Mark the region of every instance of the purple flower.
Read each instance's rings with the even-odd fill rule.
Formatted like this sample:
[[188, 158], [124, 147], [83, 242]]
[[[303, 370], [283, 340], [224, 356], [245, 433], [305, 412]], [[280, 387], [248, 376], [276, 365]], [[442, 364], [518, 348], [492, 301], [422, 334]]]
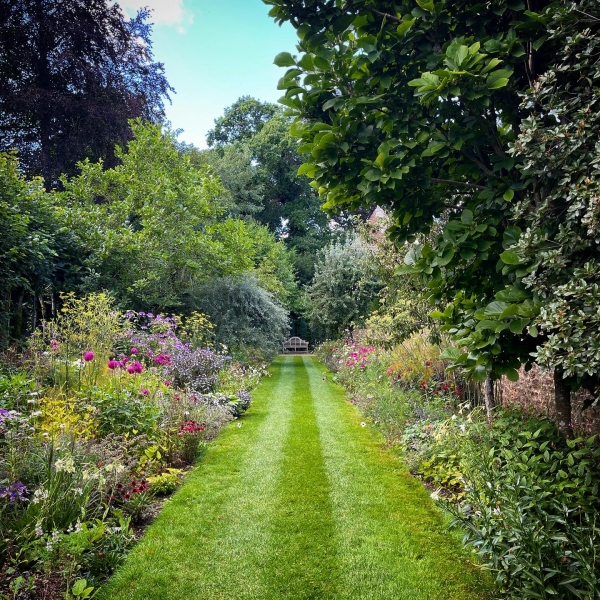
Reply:
[[107, 365], [109, 369], [113, 370], [118, 368], [120, 366], [120, 362], [116, 360], [110, 360]]
[[27, 487], [23, 484], [19, 482], [16, 482], [6, 487], [0, 489], [0, 498], [8, 497], [11, 504], [18, 500], [21, 501], [25, 501], [27, 500], [25, 496], [28, 492]]
[[89, 362], [93, 360], [95, 356], [93, 351], [87, 351], [83, 356], [84, 361]]

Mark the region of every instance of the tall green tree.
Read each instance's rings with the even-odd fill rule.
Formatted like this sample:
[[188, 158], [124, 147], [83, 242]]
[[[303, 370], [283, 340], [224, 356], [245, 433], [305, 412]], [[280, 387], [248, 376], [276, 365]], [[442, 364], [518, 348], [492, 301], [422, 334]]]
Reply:
[[278, 106], [272, 103], [262, 102], [250, 96], [242, 96], [229, 107], [225, 108], [224, 115], [214, 120], [216, 126], [206, 134], [208, 147], [221, 147], [248, 140], [258, 133], [270, 119], [279, 112]]
[[77, 161], [87, 158], [94, 161], [104, 158], [108, 167], [115, 164], [114, 145], [132, 139], [129, 119], [137, 117], [157, 123], [164, 118], [163, 102], [172, 89], [165, 78], [163, 66], [153, 60], [148, 10], [141, 10], [134, 19], [127, 20], [118, 5], [101, 0], [20, 0], [0, 2], [0, 151], [18, 150], [21, 167], [30, 175], [41, 175], [47, 188], [55, 187], [62, 173], [75, 173]]
[[219, 175], [230, 195], [229, 210], [234, 214], [250, 217], [267, 226], [295, 252], [298, 276], [301, 283], [307, 283], [313, 275], [316, 251], [327, 243], [330, 237], [329, 218], [320, 210], [321, 200], [306, 177], [297, 175], [302, 160], [298, 152], [298, 141], [289, 134], [290, 123], [279, 107], [244, 96], [225, 110], [224, 116], [216, 120], [215, 129], [208, 133], [207, 140], [215, 148], [207, 153], [206, 160]]
[[[132, 122], [134, 138], [125, 149], [116, 149], [120, 164], [111, 169], [105, 169], [102, 161], [80, 163], [81, 172], [77, 177], [63, 178], [64, 192], [60, 193], [67, 221], [89, 248], [90, 254], [86, 266], [95, 276], [89, 283], [96, 288], [111, 290], [121, 302], [129, 307], [162, 310], [173, 310], [186, 305], [186, 297], [192, 287], [207, 279], [260, 271], [266, 285], [283, 296], [290, 293], [291, 265], [287, 254], [282, 255], [273, 236], [258, 226], [224, 215], [225, 210], [220, 199], [223, 189], [216, 175], [207, 167], [197, 168], [188, 156], [182, 156], [177, 147], [174, 134], [154, 124]], [[287, 259], [287, 266], [280, 265]]]
[[[498, 267], [498, 258], [514, 241], [518, 230], [510, 228], [512, 202], [522, 197], [523, 181], [508, 148], [528, 111], [521, 106], [519, 94], [528, 89], [555, 56], [553, 43], [545, 40], [545, 24], [535, 11], [541, 3], [494, 0], [486, 5], [466, 0], [438, 3], [423, 0], [407, 3], [368, 0], [308, 1], [299, 4], [290, 0], [265, 0], [277, 22], [288, 20], [298, 29], [300, 56], [281, 53], [274, 62], [288, 69], [279, 84], [285, 95], [281, 100], [294, 120], [291, 132], [300, 137], [305, 162], [300, 171], [312, 177], [327, 209], [336, 210], [378, 205], [389, 207], [396, 221], [390, 232], [399, 243], [415, 243], [417, 234], [427, 234], [435, 223], [445, 223], [442, 233], [429, 243], [416, 245], [406, 256], [407, 270], [423, 275], [430, 286], [430, 297], [443, 309], [438, 312], [459, 347], [469, 347], [469, 352], [456, 351], [451, 357], [479, 380], [487, 380], [488, 404], [491, 409], [491, 381], [503, 375], [516, 380], [518, 366], [529, 363], [537, 342], [526, 332], [533, 307], [524, 305], [511, 315], [504, 314], [510, 298], [521, 293], [516, 272]], [[489, 317], [500, 315], [506, 320], [499, 324]]]
[[518, 239], [502, 256], [506, 268], [520, 273], [527, 302], [535, 301], [541, 310], [535, 321], [539, 342], [535, 358], [541, 365], [554, 370], [557, 393], [557, 416], [562, 428], [567, 430], [571, 419], [570, 391], [584, 386], [598, 397], [600, 381], [600, 345], [598, 304], [600, 300], [600, 215], [599, 166], [600, 106], [597, 90], [600, 85], [600, 2], [594, 0], [551, 4], [539, 17], [545, 21], [549, 37], [561, 45], [556, 59], [523, 97], [523, 105], [534, 107], [529, 117], [522, 122], [520, 132], [511, 149], [514, 157], [518, 159], [527, 196], [514, 206], [513, 219], [523, 225]]
[[78, 271], [86, 252], [85, 247], [62, 221], [62, 214], [57, 205], [56, 195], [44, 192], [42, 179], [27, 180], [20, 171], [18, 161], [14, 154], [1, 153], [0, 158], [0, 221], [2, 234], [0, 238], [0, 260], [2, 264], [0, 275], [0, 347], [21, 339], [24, 334], [36, 326], [38, 315], [45, 316], [46, 304], [43, 298], [48, 297], [51, 311], [58, 291], [67, 291], [81, 282]]

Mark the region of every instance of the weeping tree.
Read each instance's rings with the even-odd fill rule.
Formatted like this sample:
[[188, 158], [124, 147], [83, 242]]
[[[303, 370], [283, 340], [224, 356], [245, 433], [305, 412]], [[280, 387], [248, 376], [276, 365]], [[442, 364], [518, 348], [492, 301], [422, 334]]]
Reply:
[[250, 273], [240, 276], [211, 279], [193, 288], [189, 293], [188, 302], [190, 307], [207, 315], [215, 327], [214, 332], [217, 343], [225, 345], [231, 350], [244, 353], [249, 349], [259, 349], [271, 358], [280, 351], [282, 342], [289, 334], [290, 325], [288, 313], [272, 294], [260, 286], [255, 276]]

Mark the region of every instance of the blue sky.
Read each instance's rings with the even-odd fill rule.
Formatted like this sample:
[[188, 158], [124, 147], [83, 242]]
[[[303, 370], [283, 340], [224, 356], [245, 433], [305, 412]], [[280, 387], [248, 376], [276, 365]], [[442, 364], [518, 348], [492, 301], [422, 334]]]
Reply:
[[242, 95], [251, 95], [261, 100], [275, 102], [282, 94], [275, 88], [284, 71], [273, 64], [274, 55], [282, 51], [294, 52], [297, 38], [294, 30], [289, 24], [279, 27], [268, 15], [269, 7], [260, 0], [118, 0], [121, 7], [130, 13], [143, 5], [154, 9], [153, 49], [155, 60], [165, 63], [166, 77], [177, 93], [172, 96], [172, 105], [166, 107], [167, 117], [173, 127], [185, 130], [178, 139], [202, 148], [206, 147], [205, 134], [213, 127], [214, 119], [223, 114], [223, 110]]

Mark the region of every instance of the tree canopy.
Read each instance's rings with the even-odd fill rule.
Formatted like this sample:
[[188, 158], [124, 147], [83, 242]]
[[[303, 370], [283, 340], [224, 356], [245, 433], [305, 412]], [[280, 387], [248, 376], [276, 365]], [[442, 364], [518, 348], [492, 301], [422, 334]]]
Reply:
[[160, 122], [164, 117], [163, 103], [172, 89], [165, 78], [162, 64], [153, 61], [148, 10], [141, 10], [132, 20], [126, 20], [118, 5], [101, 0], [22, 0], [18, 2], [3, 2], [0, 7], [0, 151], [18, 150], [21, 168], [31, 175], [42, 175], [47, 188], [55, 187], [62, 173], [73, 174], [77, 162], [86, 158], [94, 161], [104, 157], [108, 166], [114, 165], [114, 146], [131, 138], [130, 118], [139, 117], [152, 122]]
[[[294, 118], [292, 133], [299, 137], [305, 158], [300, 172], [310, 176], [329, 210], [379, 205], [390, 208], [394, 221], [389, 233], [399, 243], [411, 243], [402, 272], [420, 275], [429, 286], [429, 299], [441, 308], [435, 313], [457, 344], [446, 356], [480, 380], [505, 376], [516, 380], [520, 364], [530, 365], [546, 338], [539, 336], [538, 318], [550, 306], [549, 297], [540, 305], [539, 294], [524, 277], [531, 271], [514, 247], [539, 207], [541, 195], [531, 178], [532, 160], [523, 154], [517, 136], [537, 114], [542, 124], [552, 123], [552, 107], [541, 108], [538, 90], [544, 74], [555, 68], [560, 51], [566, 47], [568, 59], [562, 71], [571, 73], [566, 87], [551, 86], [555, 95], [565, 89], [565, 102], [582, 73], [581, 86], [596, 62], [594, 46], [585, 42], [597, 26], [578, 42], [577, 31], [596, 21], [597, 2], [590, 2], [582, 9], [577, 3], [496, 1], [484, 4], [462, 0], [440, 3], [421, 0], [409, 3], [365, 0], [330, 2], [319, 1], [265, 0], [277, 22], [288, 20], [298, 29], [300, 56], [280, 53], [274, 62], [288, 69], [279, 84], [288, 115]], [[567, 211], [572, 201], [559, 191], [555, 200]], [[438, 235], [419, 240], [438, 224], [443, 225]], [[569, 375], [554, 361], [550, 361], [563, 375]], [[567, 147], [558, 151], [563, 161]], [[581, 167], [577, 180], [586, 173]]]

